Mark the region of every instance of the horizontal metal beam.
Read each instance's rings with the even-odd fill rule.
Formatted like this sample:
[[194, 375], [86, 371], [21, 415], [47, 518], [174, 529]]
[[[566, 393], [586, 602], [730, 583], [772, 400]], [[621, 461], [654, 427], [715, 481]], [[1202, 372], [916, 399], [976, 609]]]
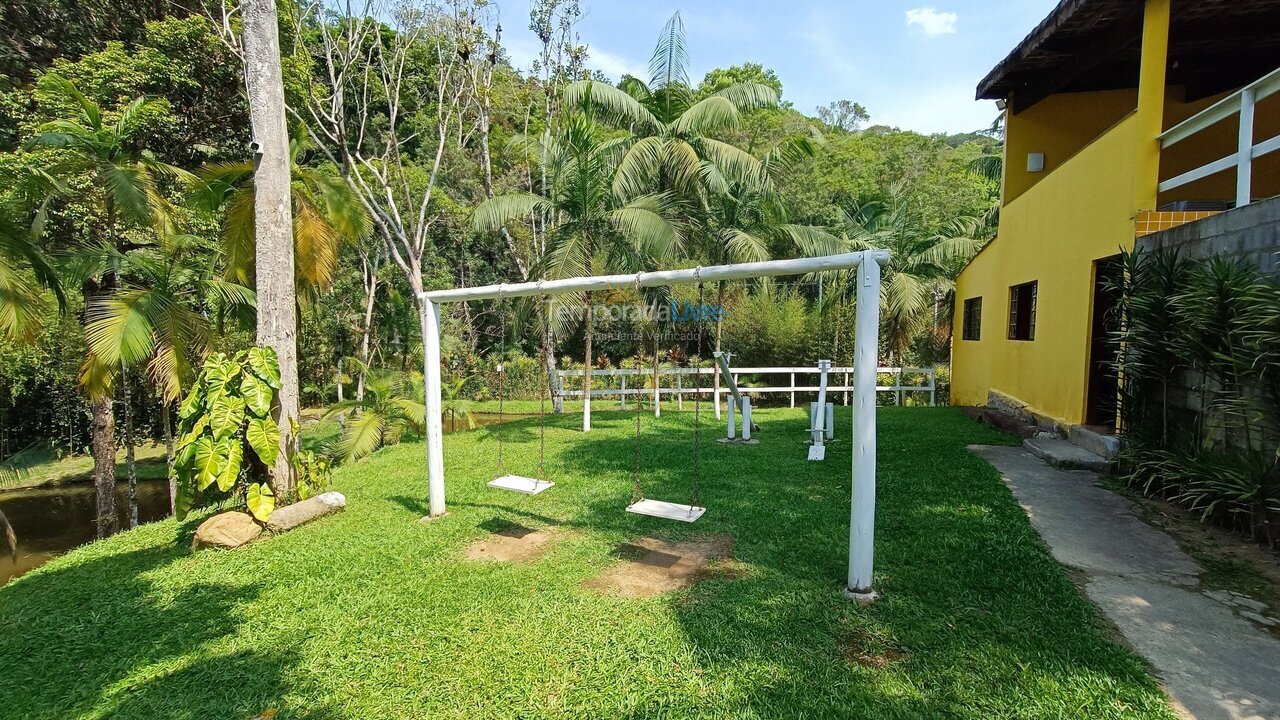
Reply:
[[873, 250], [816, 257], [711, 266], [688, 269], [645, 272], [628, 275], [594, 276], [511, 284], [504, 284], [423, 292], [420, 296], [423, 300], [436, 303], [488, 300], [509, 297], [549, 296], [573, 292], [633, 288], [637, 286], [644, 288], [659, 287], [690, 283], [772, 277], [854, 269], [867, 259], [883, 265], [889, 260], [889, 252], [882, 250]]

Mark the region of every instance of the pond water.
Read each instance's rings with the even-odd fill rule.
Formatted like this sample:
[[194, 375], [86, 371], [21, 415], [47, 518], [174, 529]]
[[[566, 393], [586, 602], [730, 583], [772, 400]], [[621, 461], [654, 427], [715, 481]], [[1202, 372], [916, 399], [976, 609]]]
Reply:
[[[88, 482], [77, 482], [58, 486], [0, 492], [0, 508], [13, 526], [19, 541], [17, 561], [9, 555], [0, 553], [0, 586], [61, 554], [93, 540], [95, 536], [96, 497], [93, 485]], [[168, 483], [165, 479], [138, 482], [139, 522], [150, 522], [167, 517], [169, 510]], [[127, 484], [119, 477], [117, 504], [122, 528], [128, 526]], [[498, 423], [497, 413], [474, 413], [473, 417], [477, 427]], [[446, 434], [451, 432], [450, 418], [444, 418], [443, 429]], [[467, 429], [466, 422], [457, 422], [456, 431], [461, 432]], [[523, 416], [509, 415], [504, 419], [511, 421]]]
[[[94, 522], [96, 515], [96, 494], [92, 483], [75, 483], [62, 486], [0, 492], [0, 509], [10, 521], [19, 540], [17, 562], [10, 555], [0, 555], [0, 586], [56, 556], [95, 539]], [[140, 522], [149, 522], [166, 517], [169, 511], [168, 484], [164, 479], [138, 482], [139, 516]], [[118, 488], [117, 507], [122, 528], [128, 526], [127, 483], [119, 483]]]

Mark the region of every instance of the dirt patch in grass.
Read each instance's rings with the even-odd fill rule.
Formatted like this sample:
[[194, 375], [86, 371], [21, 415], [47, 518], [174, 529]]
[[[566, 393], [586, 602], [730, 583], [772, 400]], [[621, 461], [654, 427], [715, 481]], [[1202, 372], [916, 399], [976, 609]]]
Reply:
[[727, 559], [733, 548], [733, 537], [719, 535], [700, 541], [671, 542], [649, 537], [640, 538], [620, 545], [614, 552], [622, 561], [610, 567], [596, 577], [584, 581], [583, 586], [604, 594], [613, 594], [627, 598], [646, 597], [670, 592], [691, 586], [715, 571], [720, 562]]
[[496, 530], [488, 537], [473, 542], [464, 553], [465, 559], [472, 561], [505, 562], [524, 563], [534, 561], [546, 553], [555, 537], [555, 530], [535, 530], [519, 525], [510, 524]]
[[866, 631], [853, 631], [840, 638], [838, 644], [840, 654], [845, 661], [872, 669], [883, 669], [906, 658], [907, 654], [893, 643]]

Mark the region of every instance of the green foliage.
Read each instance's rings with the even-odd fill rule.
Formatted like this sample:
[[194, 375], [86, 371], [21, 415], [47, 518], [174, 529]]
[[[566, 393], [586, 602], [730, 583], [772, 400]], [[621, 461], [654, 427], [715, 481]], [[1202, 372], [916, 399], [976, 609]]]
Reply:
[[1277, 382], [1280, 354], [1280, 284], [1249, 266], [1218, 257], [1191, 263], [1173, 251], [1163, 249], [1141, 254], [1125, 254], [1120, 307], [1123, 329], [1114, 339], [1119, 351], [1115, 372], [1120, 373], [1126, 445], [1121, 457], [1125, 479], [1145, 492], [1164, 496], [1197, 512], [1202, 519], [1235, 527], [1270, 546], [1280, 543], [1280, 388]]
[[422, 436], [425, 426], [425, 406], [423, 380], [421, 374], [386, 370], [371, 370], [367, 376], [364, 397], [338, 403], [331, 406], [326, 414], [327, 418], [341, 417], [345, 425], [337, 444], [332, 450], [333, 454], [344, 462], [357, 460], [374, 452], [385, 445], [397, 444], [409, 432]]
[[783, 85], [774, 71], [753, 61], [724, 68], [717, 68], [707, 72], [695, 93], [699, 99], [708, 97], [724, 90], [736, 84], [747, 83], [762, 85], [773, 88], [777, 97], [781, 98], [783, 94]]
[[[273, 350], [255, 347], [230, 357], [220, 352], [208, 358], [180, 407], [178, 432], [173, 473], [178, 489], [178, 516], [185, 517], [197, 496], [242, 495], [254, 516], [264, 522], [275, 505], [276, 499], [267, 481], [279, 452], [280, 432], [270, 415], [279, 383], [279, 369]], [[300, 467], [307, 473], [308, 493], [322, 486], [328, 465], [320, 466], [312, 455], [302, 460], [293, 459], [295, 469]]]
[[324, 492], [330, 484], [332, 472], [331, 463], [327, 457], [309, 449], [301, 449], [294, 453], [292, 460], [299, 499], [304, 500]]

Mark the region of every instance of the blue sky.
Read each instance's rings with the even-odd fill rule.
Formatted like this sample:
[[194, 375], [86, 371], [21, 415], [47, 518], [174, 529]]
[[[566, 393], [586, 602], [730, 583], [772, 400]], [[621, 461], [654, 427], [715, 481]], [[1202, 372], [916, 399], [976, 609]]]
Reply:
[[[977, 82], [1056, 6], [1056, 0], [699, 0], [582, 0], [586, 14], [578, 27], [582, 42], [590, 47], [589, 65], [616, 79], [624, 71], [647, 78], [647, 63], [661, 27], [675, 10], [681, 11], [687, 30], [692, 78], [696, 84], [708, 70], [754, 60], [776, 71], [784, 86], [784, 98], [811, 115], [817, 105], [846, 98], [866, 105], [873, 122], [924, 132], [963, 132], [987, 127], [998, 113], [993, 103], [972, 100]], [[505, 44], [517, 66], [526, 68], [537, 53], [537, 40], [527, 29], [529, 0], [499, 0]]]

